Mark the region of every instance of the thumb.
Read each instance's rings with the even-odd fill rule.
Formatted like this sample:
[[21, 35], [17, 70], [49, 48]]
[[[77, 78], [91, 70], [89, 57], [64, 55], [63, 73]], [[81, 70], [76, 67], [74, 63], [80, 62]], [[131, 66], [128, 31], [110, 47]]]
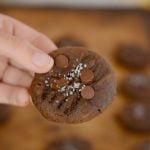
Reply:
[[25, 68], [31, 71], [38, 73], [44, 73], [48, 71], [52, 68], [54, 62], [52, 58], [41, 50], [36, 47], [26, 40], [24, 39], [20, 39], [14, 36], [6, 34], [7, 33], [0, 33], [0, 55], [3, 55], [8, 58], [15, 61], [16, 62], [21, 65]]

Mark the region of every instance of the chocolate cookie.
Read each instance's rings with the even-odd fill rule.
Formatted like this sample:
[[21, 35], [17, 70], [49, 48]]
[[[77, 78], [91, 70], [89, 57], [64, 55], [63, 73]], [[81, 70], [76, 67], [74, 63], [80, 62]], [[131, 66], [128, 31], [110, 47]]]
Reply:
[[92, 146], [90, 142], [82, 138], [76, 137], [70, 137], [66, 138], [60, 138], [53, 140], [55, 141], [50, 142], [46, 148], [46, 150], [93, 150]]
[[132, 150], [150, 150], [150, 140], [147, 140], [143, 141], [134, 147]]
[[56, 122], [79, 123], [90, 120], [99, 114], [111, 103], [114, 96], [116, 92], [116, 84], [114, 74], [110, 67], [102, 57], [95, 53], [86, 49], [79, 47], [61, 48], [50, 53], [50, 54], [54, 59], [54, 65], [52, 69], [48, 72], [44, 74], [36, 74], [31, 86], [31, 94], [33, 102], [42, 115], [49, 120], [52, 120]]
[[150, 131], [150, 105], [149, 105], [146, 103], [139, 103], [135, 102], [137, 103], [131, 103], [122, 109], [120, 113], [119, 113], [117, 117], [122, 125], [124, 125], [124, 127], [128, 128], [128, 129], [140, 132], [145, 132], [143, 131], [147, 132]]
[[131, 44], [121, 44], [123, 45], [118, 46], [115, 56], [116, 56], [116, 60], [121, 64], [125, 66], [129, 67], [133, 69], [142, 69], [146, 67], [150, 64], [150, 52], [149, 52], [141, 47], [137, 45]]
[[56, 42], [56, 45], [59, 47], [66, 47], [75, 46], [79, 46], [83, 47], [86, 45], [84, 43], [72, 37], [67, 36], [65, 37], [64, 37], [60, 39], [58, 39], [60, 40]]
[[127, 96], [132, 97], [138, 99], [148, 99], [146, 100], [150, 99], [150, 77], [149, 75], [139, 74], [131, 74], [127, 76], [127, 78], [126, 76], [122, 82], [121, 87], [122, 94], [123, 93]]
[[4, 104], [0, 104], [0, 124], [1, 124], [7, 121], [7, 119], [8, 121], [10, 117], [12, 112], [10, 106], [8, 106]]

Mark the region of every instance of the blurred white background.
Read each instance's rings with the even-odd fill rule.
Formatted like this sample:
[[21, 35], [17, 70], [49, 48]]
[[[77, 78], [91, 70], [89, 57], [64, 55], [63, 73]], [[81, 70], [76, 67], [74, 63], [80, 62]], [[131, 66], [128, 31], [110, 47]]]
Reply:
[[60, 6], [64, 7], [68, 6], [75, 7], [93, 7], [103, 8], [108, 7], [126, 7], [124, 8], [133, 7], [139, 7], [146, 4], [144, 3], [148, 3], [149, 0], [0, 0], [1, 5], [2, 4], [17, 5], [21, 5], [26, 6], [24, 5], [33, 6], [49, 6], [47, 5], [56, 6]]

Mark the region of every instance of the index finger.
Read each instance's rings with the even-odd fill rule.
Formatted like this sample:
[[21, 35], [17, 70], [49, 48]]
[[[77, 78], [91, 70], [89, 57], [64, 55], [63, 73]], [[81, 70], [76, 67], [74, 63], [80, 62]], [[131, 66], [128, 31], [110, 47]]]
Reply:
[[25, 24], [11, 17], [1, 14], [0, 15], [0, 28], [1, 28], [0, 30], [6, 32], [15, 36], [19, 38], [28, 40], [29, 41], [35, 46], [40, 49], [46, 52], [47, 53], [48, 53], [57, 48], [56, 46], [48, 37], [32, 28]]

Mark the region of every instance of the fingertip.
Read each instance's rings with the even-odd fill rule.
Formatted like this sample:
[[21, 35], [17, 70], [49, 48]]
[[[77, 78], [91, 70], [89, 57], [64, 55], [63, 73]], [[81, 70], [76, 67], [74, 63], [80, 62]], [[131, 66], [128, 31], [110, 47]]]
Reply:
[[58, 48], [55, 43], [51, 42], [53, 41], [49, 39], [50, 41], [49, 42], [51, 47], [50, 47], [48, 52], [50, 52], [57, 49]]
[[49, 56], [50, 62], [49, 60], [49, 64], [45, 69], [46, 72], [52, 69], [52, 68], [54, 64], [54, 59], [53, 58]]
[[49, 71], [53, 66], [54, 62], [53, 58], [46, 54], [42, 52], [38, 52], [38, 53], [33, 54], [32, 61], [33, 64], [36, 68], [35, 72], [38, 73], [44, 73]]

